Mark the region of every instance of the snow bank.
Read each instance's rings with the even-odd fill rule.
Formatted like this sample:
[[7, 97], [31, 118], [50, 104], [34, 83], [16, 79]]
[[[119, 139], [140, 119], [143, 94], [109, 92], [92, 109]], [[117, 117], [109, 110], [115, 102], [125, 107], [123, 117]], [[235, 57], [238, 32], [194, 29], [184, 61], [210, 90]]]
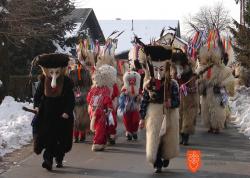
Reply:
[[240, 133], [242, 133], [250, 138], [250, 88], [242, 87], [240, 87], [237, 91], [236, 95], [232, 98], [230, 98], [230, 105], [232, 113], [232, 117], [237, 118], [233, 122], [238, 129]]
[[16, 102], [13, 97], [7, 96], [6, 96], [2, 102], [0, 106], [0, 156], [2, 156], [15, 150], [20, 148], [24, 145], [25, 145], [29, 144], [32, 138], [32, 129], [30, 124], [34, 114], [23, 111], [22, 108], [24, 106], [28, 107], [32, 107], [32, 104], [26, 103]]

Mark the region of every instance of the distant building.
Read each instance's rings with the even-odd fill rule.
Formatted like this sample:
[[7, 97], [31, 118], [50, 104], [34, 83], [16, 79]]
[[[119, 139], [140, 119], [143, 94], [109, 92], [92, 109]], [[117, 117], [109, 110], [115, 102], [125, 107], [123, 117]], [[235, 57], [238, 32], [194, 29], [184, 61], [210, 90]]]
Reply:
[[65, 20], [72, 20], [76, 25], [76, 27], [72, 34], [72, 36], [77, 35], [80, 33], [86, 31], [87, 29], [90, 36], [93, 40], [99, 40], [99, 42], [103, 44], [105, 43], [105, 39], [102, 31], [100, 26], [93, 9], [91, 8], [75, 8], [69, 16], [65, 17]]
[[[173, 46], [177, 48], [179, 48], [185, 51], [187, 50], [188, 42], [187, 42], [179, 37], [180, 36], [176, 36], [173, 42]], [[160, 42], [170, 44], [171, 40], [172, 41], [174, 34], [172, 33], [168, 33], [166, 34], [161, 38], [156, 41]]]
[[141, 38], [141, 39], [145, 44], [149, 43], [151, 39], [159, 39], [162, 28], [168, 29], [168, 27], [176, 28], [177, 30], [177, 36], [180, 37], [180, 28], [179, 21], [177, 20], [123, 20], [120, 19], [116, 20], [100, 20], [99, 22], [105, 36], [106, 37], [111, 34], [114, 30], [122, 31], [124, 30], [123, 34], [119, 36], [118, 40], [118, 44], [116, 52], [118, 54], [122, 52], [127, 51], [132, 47], [131, 41], [133, 40], [134, 34]]
[[[123, 31], [124, 29], [124, 33], [118, 38], [118, 43], [116, 53], [116, 59], [121, 60], [127, 60], [129, 51], [132, 46], [131, 40], [132, 42], [134, 35], [134, 34], [141, 38], [141, 39], [145, 44], [149, 44], [152, 39], [159, 41], [168, 42], [172, 40], [173, 36], [173, 31], [168, 30], [169, 27], [176, 28], [176, 37], [173, 43], [175, 47], [183, 49], [186, 49], [187, 45], [187, 42], [181, 39], [179, 20], [125, 20], [117, 19], [115, 20], [100, 20], [99, 22], [105, 36], [106, 37], [111, 34], [114, 30]], [[166, 30], [166, 33], [160, 40], [160, 33], [164, 26]]]
[[[105, 38], [102, 31], [100, 26], [93, 9], [91, 8], [77, 8], [72, 11], [72, 13], [64, 18], [65, 22], [70, 20], [74, 22], [76, 26], [75, 27], [73, 31], [68, 32], [67, 31], [65, 36], [66, 40], [66, 46], [68, 46], [63, 48], [65, 49], [57, 49], [61, 52], [63, 52], [59, 50], [64, 50], [65, 53], [69, 52], [73, 54], [75, 54], [74, 44], [78, 41], [79, 36], [89, 36], [91, 40], [96, 41], [94, 40], [98, 40], [101, 45], [105, 45]], [[68, 50], [67, 47], [69, 47], [69, 46], [73, 47]], [[55, 45], [57, 48], [59, 47], [56, 43]]]

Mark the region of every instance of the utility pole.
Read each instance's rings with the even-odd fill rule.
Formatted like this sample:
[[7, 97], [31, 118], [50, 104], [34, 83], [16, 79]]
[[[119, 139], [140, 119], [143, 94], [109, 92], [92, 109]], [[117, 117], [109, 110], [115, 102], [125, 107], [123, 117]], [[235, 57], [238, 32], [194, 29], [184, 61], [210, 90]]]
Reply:
[[237, 5], [240, 1], [240, 24], [245, 26], [244, 14], [246, 7], [246, 0], [235, 0], [235, 1]]

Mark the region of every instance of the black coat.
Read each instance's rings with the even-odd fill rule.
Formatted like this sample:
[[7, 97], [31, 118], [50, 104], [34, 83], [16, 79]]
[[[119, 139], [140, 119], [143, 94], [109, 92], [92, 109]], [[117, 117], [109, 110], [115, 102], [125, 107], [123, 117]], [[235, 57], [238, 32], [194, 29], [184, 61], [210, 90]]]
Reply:
[[[74, 122], [73, 111], [75, 103], [73, 89], [73, 85], [70, 79], [65, 76], [64, 78], [64, 82], [61, 96], [57, 97], [48, 97], [44, 95], [44, 78], [41, 79], [37, 88], [36, 92], [34, 96], [34, 107], [39, 107], [39, 112], [36, 120], [33, 126], [35, 130], [34, 137], [34, 149], [35, 153], [40, 154], [43, 149], [56, 149], [54, 150], [60, 149], [60, 151], [65, 153], [71, 150], [72, 146], [73, 128], [73, 120]], [[61, 117], [63, 113], [67, 113], [69, 116], [68, 120]], [[50, 148], [55, 147], [57, 148]]]

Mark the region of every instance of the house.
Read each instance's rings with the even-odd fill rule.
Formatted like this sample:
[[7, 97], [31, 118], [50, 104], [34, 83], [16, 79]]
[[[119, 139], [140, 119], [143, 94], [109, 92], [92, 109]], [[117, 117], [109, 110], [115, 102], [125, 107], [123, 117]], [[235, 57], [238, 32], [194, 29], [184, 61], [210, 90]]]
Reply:
[[116, 54], [118, 54], [122, 52], [127, 51], [132, 47], [131, 41], [133, 40], [134, 34], [141, 38], [142, 42], [146, 43], [147, 44], [153, 39], [158, 39], [160, 36], [161, 31], [164, 26], [167, 30], [168, 28], [169, 27], [176, 28], [177, 32], [177, 36], [180, 37], [180, 28], [179, 21], [177, 20], [121, 20], [119, 19], [115, 20], [100, 20], [99, 23], [103, 31], [105, 37], [107, 37], [115, 30], [120, 31], [118, 32], [124, 31], [124, 33], [118, 37], [118, 45], [116, 50]]
[[[187, 42], [179, 37], [179, 36], [176, 35], [174, 40], [173, 42], [173, 46], [177, 48], [179, 48], [185, 51], [186, 51], [188, 46], [188, 42]], [[172, 41], [174, 34], [172, 33], [167, 33], [157, 40], [157, 42], [165, 43], [170, 44], [171, 40]]]
[[93, 9], [91, 8], [75, 8], [69, 16], [65, 17], [65, 20], [72, 20], [76, 25], [76, 26], [73, 32], [67, 32], [70, 37], [69, 33], [71, 36], [72, 37], [76, 36], [83, 32], [88, 31], [88, 35], [94, 40], [98, 40], [101, 44], [104, 44], [105, 42], [105, 38], [102, 31], [100, 26]]
[[181, 48], [184, 49], [186, 48], [187, 42], [181, 39], [179, 20], [122, 20], [118, 19], [116, 20], [100, 20], [99, 22], [105, 36], [106, 37], [110, 35], [114, 30], [123, 31], [125, 32], [118, 38], [118, 43], [116, 53], [116, 59], [123, 60], [127, 60], [128, 58], [128, 53], [132, 45], [131, 41], [133, 40], [134, 34], [141, 38], [141, 41], [145, 43], [145, 44], [149, 44], [152, 39], [159, 41], [163, 40], [164, 42], [172, 40], [174, 31], [167, 30], [165, 35], [160, 40], [160, 34], [163, 28], [168, 29], [169, 27], [176, 28], [176, 37], [173, 43], [175, 47]]
[[100, 26], [93, 9], [91, 8], [77, 8], [73, 10], [71, 14], [65, 17], [64, 18], [65, 21], [73, 21], [75, 24], [74, 30], [66, 32], [65, 38], [66, 40], [65, 45], [62, 49], [59, 44], [53, 44], [57, 47], [57, 51], [59, 51], [63, 53], [69, 53], [75, 55], [75, 44], [77, 43], [80, 36], [84, 37], [88, 36], [92, 41], [98, 40], [101, 45], [105, 45], [105, 38], [102, 31]]
[[[104, 34], [106, 38], [114, 31], [116, 30], [120, 32], [124, 31], [125, 32], [118, 37], [118, 41], [115, 58], [117, 59], [118, 73], [123, 73], [127, 70], [128, 66], [127, 61], [128, 63], [128, 54], [132, 45], [131, 41], [132, 43], [135, 34], [136, 35], [146, 44], [149, 44], [152, 39], [156, 40], [160, 38], [160, 34], [163, 28], [168, 29], [169, 27], [174, 28], [176, 28], [176, 35], [178, 38], [178, 40], [173, 41], [179, 45], [183, 45], [185, 44], [180, 38], [180, 28], [179, 21], [177, 20], [124, 20], [118, 19], [116, 20], [100, 20], [99, 22]], [[169, 39], [170, 35], [165, 35], [164, 37], [165, 41]]]

